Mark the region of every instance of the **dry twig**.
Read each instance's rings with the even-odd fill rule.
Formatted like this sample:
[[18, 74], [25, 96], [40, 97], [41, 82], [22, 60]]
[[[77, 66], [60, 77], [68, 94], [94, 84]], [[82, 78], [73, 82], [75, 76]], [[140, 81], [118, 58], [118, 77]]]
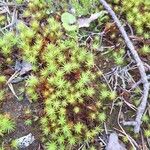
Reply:
[[120, 124], [120, 119], [122, 108], [122, 104], [119, 110], [118, 119], [117, 117], [117, 122], [122, 132], [127, 138], [132, 146], [134, 150], [136, 150], [136, 146], [138, 148], [140, 147], [138, 145], [132, 137], [128, 135]]
[[111, 16], [115, 22], [119, 29], [126, 43], [126, 44], [128, 47], [131, 53], [137, 64], [137, 66], [139, 70], [141, 77], [141, 78], [143, 85], [143, 93], [141, 103], [138, 108], [137, 111], [136, 117], [133, 125], [133, 122], [130, 124], [130, 122], [127, 122], [128, 125], [132, 125], [134, 126], [134, 131], [135, 133], [139, 133], [141, 124], [142, 122], [141, 120], [147, 104], [147, 102], [149, 91], [149, 84], [145, 70], [144, 65], [139, 56], [133, 45], [133, 44], [129, 38], [125, 30], [121, 24], [121, 23], [114, 12], [109, 5], [105, 0], [99, 0], [100, 2], [108, 12]]

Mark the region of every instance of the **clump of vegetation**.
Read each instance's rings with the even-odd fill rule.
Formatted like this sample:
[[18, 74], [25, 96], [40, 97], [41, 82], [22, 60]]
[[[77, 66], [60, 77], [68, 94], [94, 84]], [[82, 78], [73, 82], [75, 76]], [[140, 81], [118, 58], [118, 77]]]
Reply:
[[[41, 120], [42, 127], [44, 130], [44, 134], [49, 135], [56, 141], [55, 145], [60, 145], [67, 142], [71, 145], [75, 144], [83, 138], [90, 139], [94, 137], [98, 132], [98, 128], [94, 129], [94, 126], [98, 126], [97, 121], [98, 111], [100, 108], [96, 105], [97, 101], [94, 98], [95, 90], [92, 86], [92, 81], [96, 78], [92, 69], [93, 69], [94, 62], [93, 55], [88, 52], [83, 48], [79, 48], [76, 42], [68, 39], [69, 40], [57, 42], [57, 46], [52, 44], [48, 44], [48, 45], [42, 59], [45, 63], [45, 67], [40, 71], [40, 78], [41, 80], [39, 85], [37, 85], [39, 91], [41, 91], [45, 104], [45, 111], [46, 113], [45, 118]], [[61, 134], [61, 140], [57, 140]]]
[[11, 147], [15, 149], [16, 150], [18, 150], [19, 149], [18, 142], [17, 140], [12, 140], [11, 143]]
[[149, 11], [150, 6], [150, 2], [148, 0], [144, 1], [138, 0], [137, 1], [131, 0], [130, 2], [126, 1], [124, 1], [122, 2], [124, 14], [125, 12], [127, 16], [127, 20], [130, 21], [128, 22], [134, 25], [137, 33], [140, 35], [144, 34], [145, 39], [146, 38], [149, 38], [149, 36], [146, 31], [150, 29], [150, 27], [147, 22], [147, 20], [150, 20]]
[[140, 49], [140, 53], [146, 55], [150, 54], [150, 46], [146, 45], [145, 45]]
[[126, 17], [126, 19], [129, 23], [135, 27], [136, 28], [134, 28], [138, 36], [139, 35], [144, 35], [144, 38], [148, 39], [149, 37], [150, 39], [150, 35], [146, 32], [149, 30], [150, 30], [150, 24], [146, 21], [149, 20], [150, 20], [150, 14], [149, 16], [150, 6], [150, 1], [148, 0], [143, 1], [141, 0], [135, 0], [137, 1], [133, 0], [130, 1], [126, 0], [123, 1], [119, 0], [113, 0], [112, 4], [114, 5], [114, 9], [118, 12], [121, 10]]
[[90, 13], [95, 12], [92, 10], [96, 8], [95, 7], [100, 3], [96, 0], [80, 0], [80, 2], [79, 2], [75, 0], [71, 0], [71, 4], [74, 10], [75, 10], [75, 14], [78, 16], [87, 15]]
[[[26, 83], [24, 88], [19, 89], [20, 94], [25, 92], [26, 98], [32, 103], [40, 104], [40, 114], [33, 116], [34, 112], [27, 110], [25, 113], [25, 119], [23, 123], [24, 127], [32, 127], [37, 120], [41, 134], [41, 140], [44, 145], [44, 149], [53, 150], [77, 149], [77, 144], [85, 142], [93, 142], [96, 135], [102, 131], [102, 125], [108, 117], [107, 112], [108, 108], [111, 108], [111, 114], [115, 106], [120, 106], [120, 102], [116, 103], [119, 99], [123, 98], [122, 105], [124, 110], [124, 102], [128, 105], [132, 103], [129, 99], [133, 99], [133, 106], [138, 106], [140, 102], [140, 90], [131, 91], [137, 96], [130, 97], [129, 90], [121, 85], [124, 80], [124, 75], [119, 81], [119, 72], [113, 79], [113, 67], [117, 66], [120, 70], [126, 64], [127, 58], [125, 45], [115, 24], [111, 22], [103, 23], [109, 18], [104, 16], [91, 22], [89, 27], [78, 27], [78, 18], [83, 19], [83, 22], [94, 13], [99, 12], [102, 8], [97, 0], [80, 0], [79, 2], [75, 0], [68, 1], [31, 0], [22, 7], [26, 10], [22, 12], [21, 19], [17, 23], [16, 29], [6, 32], [0, 39], [0, 57], [7, 62], [0, 64], [0, 71], [9, 67], [15, 66], [15, 61], [25, 61], [32, 65], [32, 70], [23, 76]], [[140, 36], [143, 34], [145, 39], [150, 38], [146, 31], [150, 28], [146, 21], [150, 19], [148, 15], [149, 1], [143, 2], [140, 0], [128, 2], [128, 1], [115, 0], [111, 2], [116, 12], [123, 8], [122, 16], [127, 18], [128, 22], [131, 26], [135, 26], [135, 33]], [[15, 130], [15, 123], [9, 116], [0, 114], [0, 136]], [[9, 76], [0, 75], [0, 105], [6, 95], [6, 82]], [[95, 64], [95, 52], [98, 59], [101, 52], [104, 58], [107, 54], [106, 63], [99, 64], [108, 67], [101, 71]], [[150, 136], [149, 115], [147, 114], [142, 118], [145, 124], [143, 133], [148, 139]], [[136, 49], [142, 54], [148, 56], [150, 49], [148, 45], [143, 43]], [[6, 26], [6, 16], [0, 14], [0, 26]], [[18, 149], [18, 145], [17, 140], [12, 140], [10, 144], [14, 149]], [[107, 69], [111, 69], [106, 64], [110, 65], [112, 70], [108, 76], [102, 73]], [[18, 6], [23, 3], [23, 0], [16, 0], [15, 4]], [[132, 85], [132, 80], [128, 86], [126, 79], [124, 83], [129, 89]], [[127, 136], [123, 136], [123, 141], [129, 143]], [[89, 144], [89, 149], [93, 150], [98, 149]], [[105, 105], [108, 101], [113, 103], [113, 105], [109, 104]], [[103, 77], [98, 83], [99, 76]], [[141, 16], [144, 11], [144, 17]], [[83, 149], [86, 147], [84, 144]], [[115, 89], [113, 86], [115, 83]]]
[[9, 133], [13, 131], [14, 131], [15, 127], [15, 123], [14, 122], [8, 115], [4, 115], [0, 114], [0, 121], [1, 119], [0, 124], [0, 136], [4, 136], [5, 133]]
[[[24, 58], [36, 66], [35, 67], [34, 75], [30, 76], [27, 81], [28, 85], [27, 92], [32, 100], [38, 99], [40, 97], [42, 98], [45, 105], [44, 112], [45, 110], [45, 114], [41, 120], [41, 126], [44, 134], [46, 138], [42, 139], [47, 143], [47, 149], [56, 149], [64, 147], [68, 149], [68, 146], [74, 145], [80, 141], [93, 139], [99, 131], [100, 120], [102, 123], [106, 118], [99, 120], [99, 112], [100, 108], [98, 104], [98, 100], [94, 99], [95, 89], [93, 88], [95, 77], [96, 79], [94, 68], [94, 55], [87, 51], [85, 47], [79, 47], [76, 40], [65, 35], [62, 26], [55, 18], [51, 17], [44, 17], [47, 18], [45, 25], [44, 24], [41, 28], [37, 21], [37, 16], [33, 16], [32, 20], [30, 24], [29, 32], [31, 36], [26, 38], [26, 35], [24, 35], [24, 28], [28, 28], [23, 25], [19, 27], [22, 34], [21, 44], [29, 47], [30, 48], [21, 47], [23, 52], [23, 56], [27, 58]], [[37, 63], [42, 65], [38, 67]], [[36, 70], [40, 70], [37, 73]], [[50, 140], [52, 142], [47, 142]], [[34, 41], [34, 44], [31, 42]]]
[[[131, 0], [130, 2], [127, 0], [122, 1], [120, 0], [112, 0], [114, 1], [110, 1], [110, 3], [114, 11], [118, 14], [121, 12], [121, 17], [125, 19], [123, 20], [122, 18], [122, 24], [126, 24], [130, 29], [129, 34], [130, 36], [130, 33], [136, 34], [138, 37], [142, 39], [138, 46], [137, 46], [139, 50], [140, 54], [145, 56], [149, 54], [150, 51], [149, 44], [143, 41], [147, 40], [150, 38], [150, 34], [146, 31], [149, 31], [150, 29], [150, 25], [148, 21], [146, 20], [150, 20], [150, 16], [149, 13], [150, 9], [150, 4], [149, 0], [141, 1], [143, 0], [135, 0], [137, 1]], [[118, 65], [123, 64], [124, 58], [117, 52], [113, 54], [115, 62]], [[118, 43], [120, 43], [121, 45], [122, 41], [117, 36], [117, 32], [116, 29], [113, 29], [113, 24], [112, 27], [112, 31], [114, 30], [115, 32], [114, 33], [108, 32], [110, 37], [111, 37], [111, 41], [113, 41], [113, 39], [117, 40], [117, 37], [118, 38]], [[106, 23], [106, 26], [108, 29], [107, 25]]]
[[[28, 6], [24, 13], [24, 19], [30, 17], [30, 21], [28, 25], [26, 25], [21, 21], [17, 26], [18, 33], [16, 36], [14, 32], [7, 33], [0, 41], [1, 47], [1, 52], [4, 57], [12, 56], [15, 51], [18, 56], [31, 63], [33, 67], [33, 71], [27, 80], [26, 92], [31, 102], [42, 100], [44, 104], [44, 114], [40, 120], [41, 128], [44, 136], [43, 141], [46, 145], [47, 149], [68, 149], [68, 147], [73, 146], [80, 142], [91, 140], [101, 131], [100, 124], [104, 122], [106, 118], [105, 112], [100, 112], [101, 107], [100, 100], [95, 97], [96, 88], [95, 78], [96, 80], [96, 72], [94, 66], [94, 55], [87, 50], [85, 46], [79, 46], [77, 39], [70, 37], [63, 27], [64, 26], [60, 22], [59, 17], [56, 18], [52, 15], [45, 13], [50, 7], [46, 1], [39, 1], [38, 0], [29, 2]], [[24, 124], [29, 125], [32, 124], [31, 120], [27, 120]]]

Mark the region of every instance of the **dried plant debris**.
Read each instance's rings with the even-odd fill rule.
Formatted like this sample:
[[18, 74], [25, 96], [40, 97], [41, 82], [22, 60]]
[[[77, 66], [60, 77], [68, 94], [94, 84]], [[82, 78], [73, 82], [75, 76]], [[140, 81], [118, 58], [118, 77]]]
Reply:
[[100, 17], [104, 17], [105, 13], [106, 14], [108, 13], [106, 11], [102, 11], [94, 14], [90, 14], [92, 15], [88, 18], [84, 18], [86, 17], [82, 18], [84, 17], [78, 19], [77, 22], [79, 28], [88, 27], [89, 27], [91, 23]]
[[31, 63], [24, 61], [16, 61], [15, 67], [15, 71], [19, 72], [20, 76], [22, 76], [28, 73], [32, 70], [32, 66]]

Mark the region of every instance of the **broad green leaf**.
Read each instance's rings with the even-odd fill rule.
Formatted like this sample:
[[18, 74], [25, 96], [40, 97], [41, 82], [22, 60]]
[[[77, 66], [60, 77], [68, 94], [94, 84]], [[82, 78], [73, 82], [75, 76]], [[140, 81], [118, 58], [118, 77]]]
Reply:
[[71, 14], [67, 12], [66, 12], [62, 14], [61, 17], [61, 21], [65, 24], [72, 24], [76, 22], [76, 20], [75, 16], [74, 16]]
[[76, 25], [70, 25], [66, 23], [63, 23], [63, 27], [68, 31], [74, 31], [78, 28], [77, 27]]

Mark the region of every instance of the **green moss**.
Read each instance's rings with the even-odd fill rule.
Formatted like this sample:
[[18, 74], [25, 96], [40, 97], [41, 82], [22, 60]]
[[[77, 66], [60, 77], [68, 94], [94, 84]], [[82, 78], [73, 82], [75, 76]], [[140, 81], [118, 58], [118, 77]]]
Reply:
[[73, 7], [74, 10], [75, 8], [75, 12], [77, 16], [87, 15], [92, 13], [94, 8], [95, 11], [95, 6], [98, 6], [99, 2], [95, 0], [80, 0], [80, 2], [79, 2], [75, 0], [71, 0], [71, 3]]
[[[12, 56], [15, 52], [21, 58], [32, 64], [33, 70], [26, 81], [26, 88], [25, 90], [30, 102], [42, 101], [44, 114], [40, 120], [40, 126], [43, 136], [42, 141], [45, 145], [45, 148], [50, 150], [61, 149], [69, 149], [70, 147], [82, 142], [92, 140], [101, 130], [101, 124], [105, 122], [107, 117], [103, 105], [108, 100], [114, 100], [117, 95], [115, 91], [110, 91], [107, 86], [102, 84], [98, 90], [98, 86], [96, 82], [97, 76], [102, 76], [102, 71], [95, 71], [95, 55], [89, 51], [86, 46], [80, 44], [77, 39], [78, 29], [76, 28], [74, 32], [68, 32], [63, 23], [66, 21], [68, 25], [76, 22], [76, 18], [83, 15], [89, 15], [96, 12], [91, 9], [99, 2], [92, 0], [81, 0], [80, 3], [72, 0], [71, 2], [76, 11], [74, 16], [69, 14], [69, 18], [64, 18], [64, 12], [61, 11], [56, 14], [49, 12], [51, 9], [51, 1], [37, 0], [31, 0], [28, 5], [27, 8], [24, 12], [23, 18], [29, 20], [28, 24], [21, 22], [17, 25], [17, 35], [13, 32], [9, 32], [0, 39], [0, 52], [4, 58], [13, 58]], [[124, 50], [115, 51], [112, 56], [118, 66], [124, 64]], [[135, 23], [135, 16], [129, 13], [130, 20], [134, 24], [139, 27], [136, 32], [144, 32], [143, 23], [136, 21]], [[95, 50], [99, 49], [100, 44], [100, 40], [98, 36], [95, 36], [92, 48]], [[31, 125], [33, 121], [29, 119], [25, 121], [25, 125]], [[4, 76], [0, 76], [0, 83], [4, 83], [6, 79]], [[0, 91], [0, 100], [4, 98], [4, 91]], [[143, 52], [148, 53], [149, 51], [147, 47], [143, 47]], [[134, 15], [138, 10], [136, 6], [133, 10]], [[120, 0], [116, 0], [116, 5]], [[119, 7], [115, 8], [118, 12]], [[114, 34], [111, 38], [115, 38]], [[94, 147], [90, 148], [94, 150]], [[13, 145], [15, 146], [15, 141]], [[98, 33], [99, 29], [97, 29]]]
[[133, 0], [129, 0], [131, 1], [127, 0], [122, 1], [120, 0], [114, 0], [112, 1], [111, 2], [116, 12], [119, 12], [121, 10], [125, 16], [127, 21], [133, 26], [137, 34], [138, 35], [140, 36], [144, 34], [146, 35], [145, 38], [149, 38], [150, 36], [150, 35], [148, 35], [146, 34], [148, 32], [146, 31], [150, 30], [150, 25], [148, 21], [149, 19], [150, 21], [150, 14], [149, 16], [150, 6], [150, 1], [148, 0], [135, 0], [137, 1]]
[[[97, 72], [94, 69], [94, 55], [90, 52], [84, 46], [80, 46], [76, 37], [68, 36], [61, 21], [56, 19], [54, 15], [50, 15], [46, 13], [51, 7], [46, 1], [37, 0], [29, 2], [28, 6], [23, 16], [27, 18], [31, 14], [28, 26], [21, 21], [17, 26], [18, 33], [17, 36], [12, 32], [8, 32], [0, 41], [1, 49], [1, 53], [7, 58], [8, 53], [10, 56], [16, 51], [22, 59], [32, 64], [33, 68], [32, 73], [26, 81], [26, 92], [31, 102], [42, 100], [44, 105], [44, 116], [42, 117], [40, 122], [43, 135], [43, 139], [47, 149], [54, 150], [59, 148], [63, 149], [62, 144], [63, 143], [65, 149], [82, 141], [93, 139], [99, 131], [96, 127], [102, 122], [105, 121], [105, 114], [99, 114], [99, 112], [101, 105], [94, 105], [99, 102], [95, 97], [96, 90], [91, 86], [95, 81]], [[29, 125], [33, 122], [29, 119], [25, 121], [25, 125]], [[83, 0], [82, 3], [84, 8], [86, 5], [91, 6]], [[88, 13], [84, 10], [83, 14]], [[63, 21], [66, 20], [63, 15]], [[3, 80], [3, 75], [0, 79]], [[90, 3], [94, 3], [91, 0]], [[67, 21], [71, 21], [67, 19]]]
[[150, 54], [150, 46], [146, 45], [145, 45], [140, 49], [140, 53], [143, 54]]
[[4, 115], [0, 114], [0, 121], [1, 119], [0, 124], [0, 136], [4, 136], [5, 133], [9, 133], [13, 131], [15, 129], [15, 125], [14, 121], [13, 121], [6, 115]]
[[20, 149], [19, 148], [18, 145], [18, 141], [16, 140], [12, 140], [11, 143], [11, 147], [16, 150]]
[[148, 130], [147, 128], [144, 132], [144, 134], [148, 139], [150, 136], [150, 127]]
[[2, 75], [0, 75], [0, 83], [2, 84], [6, 82], [6, 77]]

